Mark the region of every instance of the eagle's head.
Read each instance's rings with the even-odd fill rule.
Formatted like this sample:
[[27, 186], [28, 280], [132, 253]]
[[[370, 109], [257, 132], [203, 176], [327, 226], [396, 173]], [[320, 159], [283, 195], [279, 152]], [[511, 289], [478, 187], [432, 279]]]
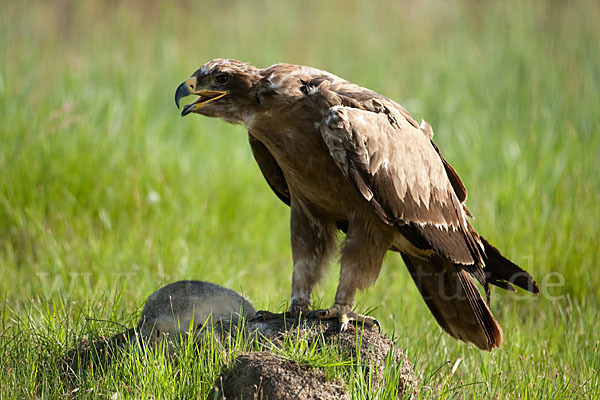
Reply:
[[181, 98], [191, 95], [195, 95], [199, 97], [192, 103], [184, 106], [180, 115], [184, 116], [191, 113], [195, 113], [211, 117], [221, 118], [228, 122], [237, 123], [243, 121], [245, 113], [249, 113], [256, 102], [256, 85], [260, 78], [258, 69], [246, 63], [231, 59], [214, 59], [203, 65], [189, 78], [178, 87], [175, 94], [175, 101], [178, 107]]

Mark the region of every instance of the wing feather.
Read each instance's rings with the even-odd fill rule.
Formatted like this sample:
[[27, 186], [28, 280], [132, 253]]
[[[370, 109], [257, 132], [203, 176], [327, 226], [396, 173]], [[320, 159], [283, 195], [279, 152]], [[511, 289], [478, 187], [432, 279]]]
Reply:
[[321, 133], [330, 153], [341, 171], [371, 205], [378, 216], [387, 224], [413, 228], [434, 249], [451, 261], [465, 264], [482, 263], [482, 247], [477, 237], [471, 234], [462, 201], [466, 196], [466, 191], [455, 171], [451, 169], [452, 179], [449, 175], [447, 164], [431, 140], [431, 136], [421, 131], [413, 120], [408, 120], [395, 109], [386, 107], [379, 102], [376, 111], [340, 106], [331, 107], [325, 114], [321, 123]]

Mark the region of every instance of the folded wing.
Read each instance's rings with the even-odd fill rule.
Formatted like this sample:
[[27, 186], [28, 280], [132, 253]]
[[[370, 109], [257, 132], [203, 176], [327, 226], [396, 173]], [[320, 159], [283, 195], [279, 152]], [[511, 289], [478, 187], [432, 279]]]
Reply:
[[[467, 265], [483, 265], [483, 247], [478, 236], [466, 219], [467, 215], [461, 201], [466, 197], [466, 190], [454, 190], [463, 187], [459, 179], [453, 184], [448, 176], [446, 164], [429, 137], [394, 109], [384, 107], [380, 113], [351, 107], [335, 106], [326, 112], [321, 123], [321, 133], [331, 155], [342, 172], [370, 204], [377, 215], [386, 223], [397, 226], [402, 233], [419, 248], [431, 248], [450, 261]], [[464, 198], [457, 197], [457, 192]]]

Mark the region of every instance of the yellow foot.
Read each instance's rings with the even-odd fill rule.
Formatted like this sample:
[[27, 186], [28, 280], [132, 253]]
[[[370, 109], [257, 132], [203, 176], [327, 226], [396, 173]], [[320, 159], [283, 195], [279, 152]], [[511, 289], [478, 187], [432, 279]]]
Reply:
[[359, 314], [352, 312], [350, 305], [334, 304], [330, 309], [316, 310], [310, 313], [308, 317], [320, 319], [337, 319], [340, 323], [340, 332], [344, 332], [347, 328], [349, 323], [352, 322], [356, 325], [359, 326], [363, 325], [370, 328], [377, 327], [380, 332], [380, 323], [372, 317]]

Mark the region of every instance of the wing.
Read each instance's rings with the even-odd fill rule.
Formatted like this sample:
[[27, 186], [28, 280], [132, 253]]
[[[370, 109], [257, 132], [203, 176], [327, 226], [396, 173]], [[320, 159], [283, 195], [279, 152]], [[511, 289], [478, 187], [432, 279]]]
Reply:
[[283, 173], [276, 161], [264, 144], [257, 139], [249, 132], [248, 137], [250, 146], [254, 157], [262, 173], [270, 187], [280, 200], [289, 206], [290, 204], [290, 196], [288, 187]]
[[444, 166], [445, 171], [456, 194], [459, 199], [466, 214], [472, 216], [464, 204], [467, 197], [467, 193], [466, 188], [456, 171], [444, 158], [435, 144], [432, 139], [434, 134], [431, 126], [427, 121], [422, 121], [420, 125], [417, 122], [404, 107], [390, 99], [375, 92], [322, 71], [314, 70], [312, 72], [320, 73], [310, 79], [305, 77], [299, 81], [304, 85], [300, 89], [303, 93], [328, 92], [335, 95], [330, 97], [330, 106], [340, 105], [372, 112], [389, 114], [392, 110], [397, 113], [413, 127], [418, 130], [429, 139], [430, 144], [436, 151]]
[[[453, 183], [447, 171], [447, 165], [432, 142], [431, 137], [398, 111], [384, 105], [377, 111], [341, 106], [332, 107], [325, 114], [321, 122], [321, 133], [331, 155], [342, 172], [370, 204], [377, 215], [386, 223], [397, 226], [403, 234], [417, 246], [432, 248], [450, 261], [462, 264], [482, 264], [482, 246], [477, 235], [466, 219], [467, 215], [461, 201], [467, 196], [460, 179]], [[453, 176], [459, 177], [452, 168]]]

